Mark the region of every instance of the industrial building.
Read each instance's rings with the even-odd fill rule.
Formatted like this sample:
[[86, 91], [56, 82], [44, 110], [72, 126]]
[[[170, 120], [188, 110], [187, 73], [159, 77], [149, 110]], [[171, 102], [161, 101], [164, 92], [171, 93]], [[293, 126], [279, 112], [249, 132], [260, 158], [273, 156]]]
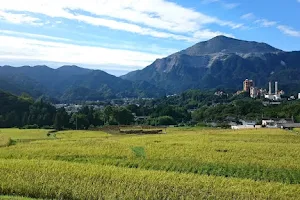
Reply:
[[281, 95], [283, 92], [284, 91], [279, 91], [278, 88], [278, 82], [275, 82], [275, 90], [273, 94], [272, 91], [272, 82], [269, 82], [269, 90], [268, 94], [265, 94], [265, 99], [267, 99], [277, 101], [281, 100]]

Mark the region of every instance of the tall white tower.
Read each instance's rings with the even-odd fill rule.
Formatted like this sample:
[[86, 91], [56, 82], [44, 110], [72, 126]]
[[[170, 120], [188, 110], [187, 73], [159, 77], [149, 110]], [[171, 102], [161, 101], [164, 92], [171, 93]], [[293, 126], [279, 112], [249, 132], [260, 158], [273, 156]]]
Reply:
[[272, 93], [272, 84], [273, 83], [269, 82], [269, 95], [273, 94]]
[[278, 95], [278, 82], [275, 82], [275, 95]]

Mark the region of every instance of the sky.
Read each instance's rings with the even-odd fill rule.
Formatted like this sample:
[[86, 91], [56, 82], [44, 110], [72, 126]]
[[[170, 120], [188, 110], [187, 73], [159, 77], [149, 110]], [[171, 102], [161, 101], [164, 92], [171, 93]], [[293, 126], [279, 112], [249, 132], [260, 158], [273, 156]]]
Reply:
[[64, 65], [76, 65], [87, 68], [104, 70], [115, 75], [121, 75], [134, 70], [141, 69], [149, 65], [158, 58], [162, 58], [193, 45], [198, 42], [208, 40], [218, 35], [223, 35], [234, 38], [252, 41], [264, 42], [286, 51], [300, 50], [300, 0], [245, 0], [241, 1], [235, 0], [175, 0], [169, 1], [161, 0], [18, 0], [0, 0], [0, 65], [20, 66], [25, 65], [47, 65], [54, 68]]

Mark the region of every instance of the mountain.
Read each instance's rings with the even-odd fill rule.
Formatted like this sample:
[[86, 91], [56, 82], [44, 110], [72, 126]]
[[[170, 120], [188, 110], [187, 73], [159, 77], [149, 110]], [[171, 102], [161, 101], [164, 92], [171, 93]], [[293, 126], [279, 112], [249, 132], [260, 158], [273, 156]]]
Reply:
[[20, 67], [0, 66], [0, 89], [19, 95], [23, 93], [29, 94], [35, 98], [43, 96], [65, 102], [108, 99], [130, 97], [159, 97], [169, 93], [178, 93], [190, 89], [214, 89], [221, 88], [238, 90], [242, 89], [242, 83], [246, 78], [253, 79], [257, 87], [267, 87], [268, 81], [279, 81], [279, 88], [289, 93], [296, 93], [300, 92], [300, 51], [286, 52], [264, 43], [240, 40], [223, 36], [218, 36], [210, 40], [198, 43], [193, 46], [162, 59], [158, 59], [150, 65], [142, 70], [135, 71], [121, 77], [114, 76], [100, 70], [91, 70], [82, 68], [75, 66], [63, 66], [57, 69], [53, 69], [43, 65], [31, 67], [27, 66]]
[[264, 43], [253, 42], [234, 39], [223, 36], [218, 36], [210, 40], [198, 43], [191, 47], [162, 59], [158, 59], [153, 63], [142, 70], [131, 72], [121, 77], [126, 80], [137, 81], [142, 80], [153, 84], [170, 92], [176, 93], [193, 88], [206, 89], [225, 88], [242, 89], [242, 83], [246, 78], [253, 79], [257, 86], [265, 87], [268, 81], [273, 80], [279, 81], [280, 87], [288, 91], [300, 91], [300, 52], [285, 52]]
[[281, 50], [275, 48], [265, 43], [252, 42], [240, 40], [223, 36], [219, 36], [207, 41], [198, 43], [195, 45], [187, 49], [180, 52], [178, 53], [193, 56], [197, 56], [215, 54], [222, 53], [226, 54], [235, 53], [239, 54], [258, 53], [260, 53], [281, 52]]
[[156, 87], [145, 81], [130, 81], [119, 78], [100, 70], [91, 70], [82, 68], [75, 66], [63, 66], [57, 69], [53, 69], [46, 66], [36, 66], [32, 67], [28, 66], [18, 67], [4, 66], [0, 68], [0, 89], [19, 95], [23, 93], [27, 93], [36, 98], [42, 95], [60, 100], [66, 102], [88, 100], [100, 100], [116, 98], [131, 97], [159, 97], [165, 95], [165, 91]]

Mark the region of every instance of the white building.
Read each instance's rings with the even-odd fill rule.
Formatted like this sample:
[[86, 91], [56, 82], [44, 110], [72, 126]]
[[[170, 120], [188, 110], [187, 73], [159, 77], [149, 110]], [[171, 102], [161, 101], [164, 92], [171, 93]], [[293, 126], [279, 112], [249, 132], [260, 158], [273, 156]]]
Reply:
[[231, 126], [231, 129], [235, 130], [244, 129], [255, 129], [262, 128], [262, 126], [260, 125], [237, 125], [235, 126]]
[[272, 128], [278, 128], [278, 125], [290, 123], [294, 123], [294, 120], [293, 119], [289, 119], [273, 118], [273, 119], [271, 118], [269, 119], [263, 119], [262, 121], [262, 125], [263, 127]]
[[254, 129], [261, 128], [261, 126], [260, 125], [256, 125], [256, 122], [254, 121], [248, 121], [243, 120], [239, 121], [242, 122], [242, 125], [238, 125], [233, 123], [229, 124], [231, 125], [231, 129], [235, 130], [242, 129]]

